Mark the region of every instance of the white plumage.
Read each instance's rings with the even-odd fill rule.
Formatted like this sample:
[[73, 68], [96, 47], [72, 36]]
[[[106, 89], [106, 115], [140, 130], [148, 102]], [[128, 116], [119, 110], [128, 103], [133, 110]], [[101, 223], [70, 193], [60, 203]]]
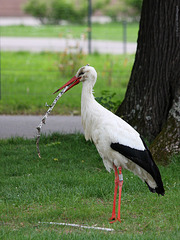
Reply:
[[[82, 123], [84, 130], [85, 139], [93, 141], [102, 159], [105, 166], [109, 172], [112, 168], [115, 172], [115, 192], [114, 203], [115, 205], [116, 197], [117, 187], [121, 180], [117, 179], [117, 170], [118, 168], [121, 174], [121, 167], [129, 170], [140, 177], [148, 186], [151, 191], [164, 195], [164, 190], [163, 185], [159, 171], [148, 149], [138, 132], [122, 119], [111, 112], [99, 104], [95, 99], [93, 95], [93, 87], [97, 78], [96, 69], [88, 65], [79, 69], [75, 77], [62, 87], [69, 85], [69, 89], [80, 82], [82, 82], [81, 111]], [[119, 207], [118, 219], [120, 222], [120, 206]], [[114, 212], [111, 219], [115, 219]], [[113, 207], [114, 211], [115, 213], [115, 207]], [[120, 199], [118, 204], [120, 205]]]
[[107, 170], [110, 172], [111, 169], [114, 169], [113, 164], [117, 167], [122, 167], [127, 169], [131, 171], [135, 174], [139, 176], [142, 180], [147, 182], [150, 187], [153, 188], [157, 187], [156, 183], [150, 175], [149, 173], [133, 162], [117, 152], [113, 150], [110, 146], [112, 142], [117, 142], [123, 145], [139, 150], [145, 150], [145, 147], [140, 137], [139, 133], [126, 122], [99, 104], [95, 99], [93, 95], [93, 87], [96, 81], [97, 74], [94, 68], [89, 66], [85, 66], [78, 71], [76, 76], [78, 77], [81, 72], [85, 72], [84, 76], [82, 76], [82, 83], [83, 83], [81, 99], [81, 113], [82, 123], [86, 140], [92, 140], [94, 143], [100, 155]]

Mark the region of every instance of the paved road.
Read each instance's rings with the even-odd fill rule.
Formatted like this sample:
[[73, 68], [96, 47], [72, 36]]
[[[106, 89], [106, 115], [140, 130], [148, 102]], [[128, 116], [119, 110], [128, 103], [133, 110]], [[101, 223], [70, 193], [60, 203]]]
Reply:
[[[88, 50], [88, 44], [87, 40], [72, 39], [58, 38], [48, 38], [28, 37], [2, 37], [0, 38], [1, 44], [1, 50], [6, 51], [30, 51], [34, 52], [49, 51], [62, 52], [66, 50], [64, 49], [68, 49], [72, 51], [76, 51], [77, 47], [87, 54]], [[124, 53], [124, 47], [126, 48], [126, 53], [135, 53], [137, 45], [136, 43], [127, 43], [125, 47], [123, 43], [118, 41], [96, 40], [92, 40], [92, 52], [106, 53], [113, 54], [120, 54]]]
[[[40, 123], [43, 116], [20, 115], [13, 116], [5, 115], [4, 115], [0, 115], [0, 139], [3, 139], [17, 136], [27, 138], [33, 138], [36, 136], [37, 132], [36, 128], [39, 124]], [[55, 132], [66, 133], [76, 133], [78, 132], [83, 133], [83, 131], [81, 123], [81, 117], [79, 116], [55, 116], [51, 115], [47, 118], [45, 126], [44, 124], [42, 128], [42, 133], [46, 133], [46, 134]]]

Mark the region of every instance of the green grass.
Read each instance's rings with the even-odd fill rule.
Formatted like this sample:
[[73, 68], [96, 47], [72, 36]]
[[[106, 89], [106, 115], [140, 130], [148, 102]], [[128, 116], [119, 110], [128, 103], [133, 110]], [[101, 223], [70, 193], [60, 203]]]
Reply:
[[[42, 136], [40, 143], [40, 147], [42, 158], [38, 158], [36, 153], [35, 140], [26, 140], [19, 138], [0, 141], [0, 150], [1, 154], [0, 163], [0, 204], [1, 222], [0, 239], [87, 239], [163, 239], [179, 239], [180, 213], [179, 205], [180, 189], [179, 183], [180, 161], [180, 155], [171, 159], [171, 163], [166, 166], [159, 166], [166, 192], [164, 197], [153, 194], [149, 191], [146, 185], [137, 177], [123, 169], [124, 181], [122, 195], [122, 202], [121, 211], [122, 223], [109, 224], [108, 219], [111, 215], [113, 198], [114, 182], [114, 173], [109, 174], [106, 170], [93, 144], [85, 141], [83, 136], [78, 134], [72, 135], [64, 135], [54, 134], [50, 136]], [[110, 233], [91, 229], [89, 230], [62, 226], [43, 224], [39, 224], [38, 221], [45, 222], [63, 222], [114, 228], [115, 231]]]
[[[17, 37], [21, 36], [26, 37], [46, 37], [75, 38], [79, 38], [83, 34], [87, 39], [88, 33], [88, 29], [87, 25], [74, 25], [56, 26], [52, 25], [28, 26], [19, 25], [19, 26], [0, 26], [1, 36], [10, 36]], [[106, 24], [93, 24], [92, 27], [92, 39], [111, 40], [122, 41], [123, 39], [123, 30], [122, 23], [110, 23]], [[138, 23], [127, 23], [127, 41], [130, 42], [136, 42], [137, 40], [137, 36], [139, 25]]]
[[[134, 55], [129, 55], [125, 56], [121, 55], [102, 55], [98, 54], [86, 55], [81, 54], [73, 55], [69, 55], [65, 53], [50, 53], [46, 52], [40, 53], [18, 52], [1, 52], [1, 89], [0, 114], [44, 114], [46, 111], [45, 103], [51, 104], [55, 97], [52, 93], [75, 75], [76, 71], [82, 66], [88, 63], [93, 66], [94, 66], [98, 73], [98, 79], [94, 88], [95, 92], [95, 97], [100, 97], [103, 90], [107, 90], [112, 93], [116, 92], [115, 101], [122, 101], [124, 97], [134, 59]], [[78, 85], [68, 93], [61, 98], [53, 110], [52, 114], [69, 114], [77, 110], [80, 115], [81, 85]]]

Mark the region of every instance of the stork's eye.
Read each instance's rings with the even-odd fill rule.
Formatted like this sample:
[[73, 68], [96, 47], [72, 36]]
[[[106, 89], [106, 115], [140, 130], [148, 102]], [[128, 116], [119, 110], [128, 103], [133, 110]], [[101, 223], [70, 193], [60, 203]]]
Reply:
[[79, 72], [79, 77], [83, 75], [84, 73], [85, 72], [81, 72], [80, 74]]

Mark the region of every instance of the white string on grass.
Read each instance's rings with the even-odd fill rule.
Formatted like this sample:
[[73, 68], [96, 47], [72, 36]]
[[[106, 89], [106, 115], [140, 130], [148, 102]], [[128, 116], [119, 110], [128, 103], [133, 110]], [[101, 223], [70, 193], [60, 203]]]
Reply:
[[[36, 129], [38, 130], [36, 143], [37, 151], [39, 158], [41, 158], [39, 146], [39, 142], [41, 134], [41, 129], [44, 123], [45, 125], [46, 121], [46, 120], [48, 116], [51, 112], [54, 107], [61, 96], [65, 93], [69, 86], [69, 85], [65, 87], [57, 96], [54, 100], [52, 104], [50, 105], [48, 110], [42, 119], [40, 123], [37, 127]], [[46, 106], [48, 106], [47, 103]]]
[[105, 228], [92, 226], [88, 226], [76, 224], [64, 223], [50, 222], [37, 222], [40, 224], [45, 224], [56, 225], [69, 226], [74, 227], [78, 227], [82, 228], [89, 229], [101, 230], [111, 232], [109, 231], [114, 231], [114, 229], [109, 228]]

